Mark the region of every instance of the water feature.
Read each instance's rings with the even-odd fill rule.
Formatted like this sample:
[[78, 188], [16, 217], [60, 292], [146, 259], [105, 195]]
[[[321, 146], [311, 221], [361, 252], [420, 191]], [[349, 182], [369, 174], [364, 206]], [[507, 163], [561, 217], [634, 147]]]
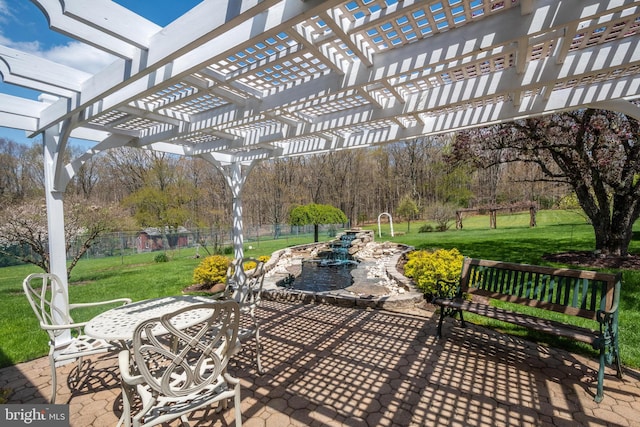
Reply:
[[302, 263], [302, 273], [293, 280], [294, 281], [284, 286], [288, 289], [316, 292], [322, 292], [343, 289], [352, 285], [353, 279], [350, 272], [357, 266], [358, 263], [327, 266], [323, 266], [320, 262], [307, 261]]
[[[353, 235], [339, 239], [352, 241], [346, 251], [343, 244], [336, 241], [322, 244], [301, 245], [273, 253], [265, 280], [263, 298], [270, 300], [293, 302], [327, 304], [396, 310], [412, 308], [424, 302], [423, 294], [415, 291], [410, 279], [403, 276], [395, 267], [403, 254], [413, 249], [407, 246], [388, 243], [374, 243], [373, 232], [353, 230]], [[332, 258], [346, 262], [329, 264], [320, 262], [321, 258]]]
[[320, 266], [326, 267], [331, 266], [356, 265], [358, 263], [349, 255], [349, 250], [353, 241], [356, 237], [356, 235], [352, 233], [348, 233], [343, 235], [338, 239], [329, 243], [329, 247], [330, 251], [322, 254], [319, 259], [308, 260], [308, 262], [318, 262]]
[[347, 288], [353, 284], [353, 278], [350, 272], [358, 266], [358, 261], [354, 260], [349, 253], [352, 242], [356, 239], [356, 234], [352, 232], [347, 232], [335, 240], [328, 243], [328, 250], [319, 252], [315, 258], [303, 260], [301, 274], [297, 276], [294, 280], [283, 286], [289, 289], [317, 292], [322, 292]]

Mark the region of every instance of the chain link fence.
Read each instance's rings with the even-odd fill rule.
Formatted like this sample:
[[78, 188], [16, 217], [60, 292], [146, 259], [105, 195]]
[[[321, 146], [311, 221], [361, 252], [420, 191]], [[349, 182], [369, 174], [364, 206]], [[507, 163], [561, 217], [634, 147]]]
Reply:
[[[202, 255], [217, 253], [229, 254], [233, 253], [233, 237], [231, 228], [222, 228], [216, 229], [198, 228], [194, 229], [180, 228], [176, 233], [162, 233], [156, 229], [147, 229], [135, 232], [129, 231], [106, 233], [98, 238], [84, 255], [88, 258], [95, 258], [132, 255], [137, 253], [192, 248], [202, 248]], [[245, 246], [258, 244], [262, 240], [285, 239], [296, 237], [306, 237], [313, 239], [314, 226], [263, 225], [245, 227], [243, 233]], [[342, 229], [343, 225], [321, 225], [318, 230], [323, 236], [333, 237]], [[79, 238], [72, 244], [70, 252], [74, 254], [83, 239]]]

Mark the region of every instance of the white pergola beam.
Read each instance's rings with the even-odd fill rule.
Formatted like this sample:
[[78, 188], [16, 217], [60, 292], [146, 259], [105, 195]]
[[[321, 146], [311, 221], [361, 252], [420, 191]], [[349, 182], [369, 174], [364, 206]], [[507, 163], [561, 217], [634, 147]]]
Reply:
[[72, 17], [103, 33], [111, 36], [142, 49], [148, 49], [150, 39], [163, 28], [135, 13], [113, 1], [109, 0], [91, 0], [91, 6], [87, 7], [86, 0], [64, 0], [63, 5], [63, 12], [65, 16]]
[[[89, 25], [71, 14], [65, 13], [64, 7], [66, 2], [59, 0], [30, 0], [41, 9], [47, 18], [51, 28], [55, 29], [59, 32], [121, 58], [133, 58], [139, 55], [139, 49], [129, 41], [124, 41], [121, 37], [117, 37], [102, 30], [94, 25]], [[98, 9], [108, 1], [104, 0], [93, 0], [91, 9], [84, 6], [87, 11], [82, 14], [92, 13], [94, 4]], [[142, 22], [142, 18], [138, 17], [138, 22]], [[75, 4], [72, 9], [78, 9]]]
[[5, 82], [38, 89], [53, 94], [60, 90], [64, 90], [65, 94], [80, 93], [83, 82], [92, 76], [88, 73], [74, 69], [39, 57], [34, 55], [0, 45], [0, 71]]

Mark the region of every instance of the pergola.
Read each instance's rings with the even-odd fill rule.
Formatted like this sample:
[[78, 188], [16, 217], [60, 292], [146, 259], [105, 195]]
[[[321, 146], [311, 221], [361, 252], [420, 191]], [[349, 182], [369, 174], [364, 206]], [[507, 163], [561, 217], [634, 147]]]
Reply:
[[[32, 0], [46, 16], [52, 29], [114, 55], [114, 63], [94, 75], [0, 45], [0, 71], [5, 83], [27, 87], [43, 93], [36, 101], [0, 93], [0, 126], [24, 130], [31, 136], [42, 135], [51, 268], [67, 285], [63, 208], [64, 188], [82, 164], [101, 151], [124, 146], [203, 158], [222, 170], [233, 193], [233, 226], [235, 257], [241, 257], [243, 244], [241, 191], [250, 168], [262, 160], [365, 147], [590, 106], [614, 110], [640, 119], [640, 109], [630, 101], [640, 95], [640, 1], [621, 0], [205, 0], [164, 28], [109, 0]], [[62, 153], [71, 137], [95, 142], [85, 154], [64, 165]]]

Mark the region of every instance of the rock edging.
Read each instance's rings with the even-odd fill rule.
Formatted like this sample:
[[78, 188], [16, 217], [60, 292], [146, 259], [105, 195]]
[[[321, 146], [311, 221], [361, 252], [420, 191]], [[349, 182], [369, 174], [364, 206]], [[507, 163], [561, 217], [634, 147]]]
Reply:
[[[354, 307], [372, 309], [381, 309], [391, 311], [400, 311], [414, 308], [424, 303], [423, 293], [417, 290], [412, 280], [403, 275], [398, 269], [398, 264], [401, 258], [407, 253], [415, 249], [411, 246], [386, 242], [382, 244], [377, 244], [370, 242], [366, 245], [360, 245], [359, 252], [365, 252], [368, 245], [375, 244], [383, 255], [377, 253], [360, 256], [356, 252], [355, 257], [359, 259], [364, 269], [368, 264], [370, 269], [372, 260], [381, 261], [385, 276], [378, 279], [382, 281], [391, 281], [398, 287], [398, 291], [392, 294], [380, 295], [364, 292], [360, 294], [355, 294], [349, 290], [353, 285], [346, 289], [321, 292], [315, 292], [285, 289], [281, 285], [287, 281], [291, 280], [300, 272], [302, 260], [310, 257], [312, 252], [325, 244], [313, 244], [301, 245], [274, 252], [269, 260], [265, 265], [265, 278], [262, 295], [263, 299], [285, 302], [297, 302], [307, 304], [329, 304], [346, 307]], [[364, 273], [356, 268], [353, 273], [355, 286], [359, 282], [368, 282], [369, 286], [383, 286], [375, 284], [376, 278], [363, 279]], [[391, 245], [396, 247], [391, 251]], [[376, 276], [381, 274], [376, 271]]]

